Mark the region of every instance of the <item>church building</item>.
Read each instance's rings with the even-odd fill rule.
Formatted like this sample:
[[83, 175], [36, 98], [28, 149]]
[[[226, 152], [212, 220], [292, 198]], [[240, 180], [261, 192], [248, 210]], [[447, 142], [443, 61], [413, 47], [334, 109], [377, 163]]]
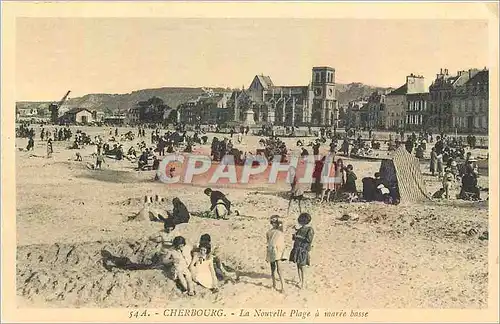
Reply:
[[269, 76], [259, 75], [255, 76], [248, 89], [233, 93], [228, 104], [232, 121], [248, 125], [261, 124], [271, 124], [285, 126], [334, 126], [338, 121], [338, 107], [335, 82], [335, 69], [328, 67], [313, 67], [310, 85], [302, 86], [275, 86]]

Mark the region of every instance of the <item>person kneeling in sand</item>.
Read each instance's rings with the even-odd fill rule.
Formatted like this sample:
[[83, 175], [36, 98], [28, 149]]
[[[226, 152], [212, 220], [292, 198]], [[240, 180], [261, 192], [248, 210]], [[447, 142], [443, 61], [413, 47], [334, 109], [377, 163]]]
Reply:
[[170, 273], [171, 277], [174, 281], [178, 281], [182, 288], [187, 291], [188, 296], [194, 296], [195, 294], [194, 285], [189, 267], [192, 259], [191, 255], [186, 246], [185, 238], [181, 236], [177, 236], [172, 240], [173, 245], [169, 249], [164, 243], [163, 245], [160, 254], [161, 263], [165, 266], [171, 266], [171, 270]]
[[172, 212], [167, 212], [168, 217], [164, 218], [162, 215], [158, 215], [159, 221], [163, 221], [165, 230], [167, 233], [175, 229], [176, 226], [181, 224], [188, 223], [190, 219], [190, 215], [188, 210], [184, 203], [177, 197], [172, 200], [173, 208]]
[[210, 188], [204, 190], [205, 195], [209, 196], [211, 202], [210, 213], [218, 219], [226, 219], [231, 213], [231, 203], [223, 193], [219, 191], [215, 190], [215, 191]]

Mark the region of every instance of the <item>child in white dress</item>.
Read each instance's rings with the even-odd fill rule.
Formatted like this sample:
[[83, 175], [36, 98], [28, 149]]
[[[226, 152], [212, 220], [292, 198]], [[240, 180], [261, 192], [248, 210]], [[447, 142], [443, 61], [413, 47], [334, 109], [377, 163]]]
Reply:
[[285, 240], [283, 230], [283, 224], [278, 215], [273, 215], [270, 220], [272, 227], [266, 234], [267, 242], [267, 252], [266, 261], [270, 263], [271, 271], [271, 275], [273, 284], [273, 288], [276, 289], [276, 280], [275, 273], [277, 273], [281, 284], [281, 292], [284, 292], [284, 287], [283, 278], [281, 274], [280, 261], [286, 260], [285, 253]]

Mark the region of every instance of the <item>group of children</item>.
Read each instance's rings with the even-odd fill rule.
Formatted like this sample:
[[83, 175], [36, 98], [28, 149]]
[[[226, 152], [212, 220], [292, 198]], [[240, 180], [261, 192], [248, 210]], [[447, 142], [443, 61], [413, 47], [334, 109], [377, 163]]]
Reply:
[[[299, 280], [298, 285], [302, 290], [305, 285], [304, 268], [311, 265], [310, 258], [310, 253], [314, 236], [314, 231], [310, 224], [311, 220], [311, 215], [307, 213], [301, 213], [297, 220], [299, 225], [295, 227], [296, 231], [292, 236], [293, 246], [288, 258], [285, 254], [286, 247], [282, 221], [278, 215], [273, 215], [270, 219], [271, 229], [266, 233], [267, 247], [266, 261], [270, 264], [272, 283], [274, 289], [283, 292], [285, 291], [284, 282], [281, 270], [281, 262], [288, 260], [296, 264]], [[277, 289], [276, 281], [276, 274], [280, 282], [281, 289]]]
[[[209, 234], [203, 234], [200, 238], [199, 243], [193, 247], [189, 246], [183, 236], [176, 236], [172, 241], [171, 245], [167, 244], [167, 240], [163, 240], [160, 252], [160, 264], [168, 269], [169, 277], [178, 283], [183, 290], [190, 296], [196, 295], [196, 284], [210, 290], [214, 293], [218, 291], [220, 281], [232, 280], [236, 282], [239, 278], [238, 274], [224, 263], [219, 247], [214, 247]], [[298, 279], [297, 286], [303, 289], [305, 285], [304, 267], [311, 266], [310, 253], [314, 236], [314, 229], [310, 226], [311, 215], [307, 213], [301, 213], [297, 221], [299, 225], [295, 227], [295, 232], [292, 236], [293, 246], [289, 256], [285, 254], [286, 248], [285, 237], [283, 227], [283, 222], [278, 215], [271, 216], [270, 221], [271, 228], [266, 234], [267, 245], [266, 252], [266, 262], [270, 264], [272, 284], [273, 288], [281, 292], [285, 292], [284, 279], [282, 273], [281, 262], [289, 260], [297, 265]], [[280, 288], [276, 285], [279, 280]]]
[[185, 238], [181, 236], [176, 236], [172, 241], [171, 247], [163, 241], [160, 253], [160, 260], [161, 264], [169, 269], [169, 275], [171, 279], [178, 282], [181, 287], [190, 296], [196, 295], [195, 283], [214, 292], [218, 292], [219, 280], [237, 279], [236, 274], [227, 270], [222, 262], [221, 256], [218, 248], [212, 245], [210, 234], [203, 234], [200, 238], [199, 243], [191, 247], [187, 245]]

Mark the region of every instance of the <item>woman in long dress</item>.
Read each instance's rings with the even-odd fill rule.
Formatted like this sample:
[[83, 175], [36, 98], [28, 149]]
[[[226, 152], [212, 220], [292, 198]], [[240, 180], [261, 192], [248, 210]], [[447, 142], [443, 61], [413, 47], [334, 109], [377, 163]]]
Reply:
[[267, 244], [267, 250], [266, 261], [270, 263], [273, 288], [276, 289], [276, 278], [275, 274], [277, 273], [281, 284], [281, 292], [284, 292], [284, 284], [282, 274], [281, 276], [280, 262], [286, 260], [285, 253], [285, 241], [283, 231], [283, 224], [278, 215], [273, 215], [270, 220], [272, 227], [266, 234]]
[[299, 285], [301, 289], [304, 288], [305, 279], [304, 276], [304, 266], [310, 266], [310, 258], [309, 254], [311, 249], [314, 236], [314, 232], [313, 228], [309, 225], [311, 221], [311, 216], [307, 213], [301, 213], [298, 219], [299, 226], [292, 238], [294, 242], [292, 250], [290, 254], [290, 261], [297, 264], [297, 267], [299, 279]]
[[430, 171], [432, 175], [433, 176], [434, 176], [436, 171], [437, 157], [436, 151], [434, 147], [431, 149], [430, 158]]
[[321, 202], [326, 201], [330, 201], [331, 196], [335, 191], [336, 182], [335, 175], [336, 164], [334, 160], [335, 154], [329, 154], [326, 158], [325, 163], [323, 166], [322, 175], [323, 185], [321, 197]]

